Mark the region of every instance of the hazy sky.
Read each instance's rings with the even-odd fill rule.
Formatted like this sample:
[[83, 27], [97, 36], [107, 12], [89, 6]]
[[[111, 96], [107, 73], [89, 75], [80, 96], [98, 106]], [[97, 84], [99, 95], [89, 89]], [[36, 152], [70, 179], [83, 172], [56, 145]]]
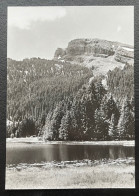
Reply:
[[50, 59], [53, 58], [55, 50], [59, 47], [63, 48], [67, 47], [69, 41], [73, 39], [80, 38], [97, 38], [104, 39], [112, 41], [116, 41], [129, 44], [134, 46], [134, 10], [133, 6], [87, 6], [61, 7], [8, 7], [8, 57], [19, 60], [26, 58], [37, 57]]

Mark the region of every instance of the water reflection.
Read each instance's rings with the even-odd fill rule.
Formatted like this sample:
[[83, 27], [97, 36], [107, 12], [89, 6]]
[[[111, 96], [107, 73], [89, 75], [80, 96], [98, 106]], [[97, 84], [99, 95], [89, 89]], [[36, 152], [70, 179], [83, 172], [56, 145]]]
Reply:
[[109, 157], [110, 159], [125, 158], [130, 157], [134, 157], [134, 147], [116, 147], [112, 146], [110, 147], [109, 148]]
[[68, 150], [65, 146], [64, 148], [63, 145], [59, 145], [59, 157], [61, 162], [61, 160], [64, 161], [69, 160], [68, 154]]
[[91, 160], [110, 159], [125, 158], [130, 157], [134, 157], [134, 147], [116, 146], [102, 146], [96, 145], [98, 146], [90, 145], [76, 145], [56, 144], [37, 145], [35, 144], [29, 144], [18, 147], [18, 145], [13, 148], [11, 148], [7, 146], [6, 160], [7, 164], [29, 163], [36, 163], [54, 161], [67, 161], [80, 160], [87, 159]]

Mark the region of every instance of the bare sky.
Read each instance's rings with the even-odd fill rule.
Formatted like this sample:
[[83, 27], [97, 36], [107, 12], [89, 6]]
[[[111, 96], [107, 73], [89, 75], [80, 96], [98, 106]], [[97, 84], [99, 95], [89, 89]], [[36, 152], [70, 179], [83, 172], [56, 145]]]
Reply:
[[116, 41], [129, 44], [134, 46], [134, 7], [132, 6], [80, 6], [58, 7], [8, 7], [8, 52], [7, 56], [14, 59], [19, 60], [26, 58], [37, 57], [51, 59], [53, 58], [55, 50], [59, 47], [63, 48], [67, 47], [69, 41], [73, 39], [80, 38], [97, 38], [104, 39], [112, 41]]

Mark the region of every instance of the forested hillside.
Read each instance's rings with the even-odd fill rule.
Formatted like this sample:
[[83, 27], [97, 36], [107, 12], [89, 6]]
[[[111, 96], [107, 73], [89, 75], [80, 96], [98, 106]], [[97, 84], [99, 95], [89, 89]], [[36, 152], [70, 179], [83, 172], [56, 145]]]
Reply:
[[121, 101], [127, 96], [131, 98], [132, 97], [134, 97], [134, 70], [132, 65], [130, 65], [126, 64], [122, 70], [121, 69], [116, 67], [113, 71], [109, 71], [107, 75], [107, 83], [109, 91], [110, 91], [117, 100]]
[[74, 141], [72, 140], [80, 141], [97, 140], [130, 139], [134, 139], [134, 102], [133, 98], [129, 96], [125, 96], [122, 102], [122, 106], [118, 101], [116, 101], [110, 92], [103, 87], [101, 82], [96, 82], [92, 81], [88, 86], [83, 86], [78, 92], [76, 96], [73, 100], [63, 101], [60, 102], [53, 111], [49, 112], [46, 119], [45, 125], [42, 131], [43, 137], [47, 140], [57, 140]]
[[[59, 62], [51, 60], [47, 60], [38, 58], [31, 59], [26, 59], [22, 61], [17, 61], [8, 59], [7, 72], [8, 72], [7, 77], [7, 119], [14, 123], [12, 127], [14, 131], [12, 131], [11, 125], [7, 134], [10, 136], [12, 132], [15, 134], [15, 130], [19, 127], [19, 123], [21, 124], [22, 121], [27, 121], [27, 118], [34, 122], [39, 126], [44, 124], [45, 117], [48, 112], [54, 108], [59, 101], [75, 96], [76, 92], [80, 89], [83, 84], [87, 82], [92, 75], [92, 71], [89, 69], [82, 66], [75, 65], [71, 65], [70, 63]], [[36, 131], [31, 130], [28, 127], [28, 135], [36, 134]]]
[[[53, 60], [49, 60], [37, 58], [25, 59], [22, 61], [16, 61], [8, 58], [7, 71], [7, 137], [24, 137], [34, 135], [46, 140], [84, 141], [91, 140], [111, 140], [134, 139], [134, 78], [133, 55], [133, 48], [126, 48], [117, 42], [116, 43], [99, 40], [82, 40], [73, 40], [66, 50], [58, 49]], [[82, 63], [74, 60], [77, 58], [83, 56], [84, 60]], [[75, 59], [70, 60], [69, 55], [73, 56]], [[87, 63], [91, 63], [91, 66], [86, 66]], [[84, 46], [85, 43], [90, 45]], [[75, 48], [77, 54], [74, 53]]]

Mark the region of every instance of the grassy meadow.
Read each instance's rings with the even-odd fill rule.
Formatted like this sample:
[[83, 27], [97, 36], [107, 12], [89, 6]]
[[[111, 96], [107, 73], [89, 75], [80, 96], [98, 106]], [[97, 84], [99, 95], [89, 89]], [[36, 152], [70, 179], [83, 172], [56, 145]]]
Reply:
[[135, 169], [134, 165], [119, 164], [101, 164], [103, 165], [98, 165], [90, 167], [90, 166], [77, 167], [59, 168], [48, 168], [50, 169], [45, 168], [29, 167], [31, 168], [21, 169], [19, 172], [16, 168], [8, 169], [7, 167], [6, 174], [6, 189], [60, 189], [67, 188], [65, 189], [78, 188], [135, 188]]

